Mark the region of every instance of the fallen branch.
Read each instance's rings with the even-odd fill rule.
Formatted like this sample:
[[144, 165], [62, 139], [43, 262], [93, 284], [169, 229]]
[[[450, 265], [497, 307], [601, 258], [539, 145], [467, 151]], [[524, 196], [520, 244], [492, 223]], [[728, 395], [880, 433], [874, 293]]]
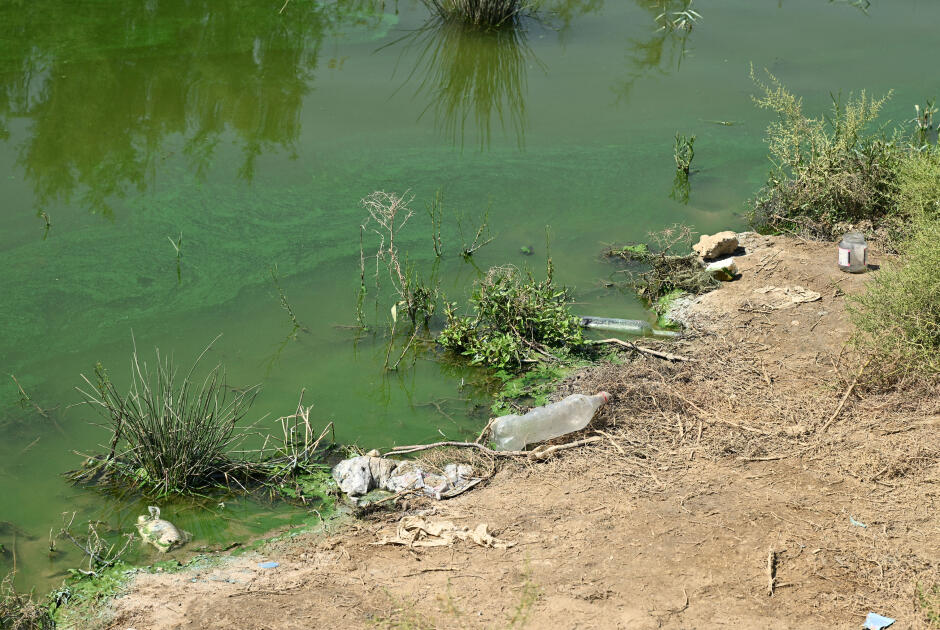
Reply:
[[838, 417], [849, 397], [854, 390], [859, 380], [872, 359], [869, 359], [861, 368], [853, 381], [845, 392], [837, 408], [820, 430], [820, 432], [825, 433]]
[[769, 549], [767, 562], [768, 590], [768, 596], [773, 596], [774, 592], [776, 576], [776, 554], [772, 548]]
[[480, 444], [487, 433], [494, 423], [498, 418], [491, 418], [488, 422], [475, 441], [476, 443]]
[[525, 457], [537, 461], [546, 459], [559, 451], [595, 443], [603, 440], [599, 435], [564, 444], [554, 445], [541, 445], [530, 451], [497, 451], [475, 442], [465, 442], [445, 441], [422, 445], [413, 445], [397, 447], [385, 453], [383, 457], [398, 455], [422, 451], [440, 447], [473, 448], [495, 457]]
[[682, 362], [695, 361], [688, 357], [666, 352], [659, 351], [639, 346], [631, 342], [627, 342], [617, 338], [608, 338], [593, 343], [600, 343], [613, 344], [628, 348], [641, 353], [671, 361]]
[[595, 436], [564, 444], [548, 446], [549, 445], [542, 445], [527, 453], [528, 459], [535, 461], [541, 461], [549, 458], [555, 453], [559, 451], [595, 443], [601, 441], [603, 438], [599, 436]]
[[383, 454], [383, 457], [394, 455], [404, 454], [422, 451], [440, 447], [474, 448], [493, 456], [511, 457], [516, 456], [527, 456], [529, 452], [523, 451], [496, 451], [476, 442], [441, 441], [434, 443], [422, 445], [413, 445], [396, 447]]

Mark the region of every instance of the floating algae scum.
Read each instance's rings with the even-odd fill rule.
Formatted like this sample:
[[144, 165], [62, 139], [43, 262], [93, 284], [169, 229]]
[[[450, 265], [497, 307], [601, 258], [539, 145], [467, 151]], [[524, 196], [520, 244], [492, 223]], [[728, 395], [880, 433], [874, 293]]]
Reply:
[[[658, 30], [659, 3], [640, 1], [585, 3], [551, 0], [541, 20], [527, 20], [517, 37], [468, 36], [427, 26], [428, 11], [419, 1], [292, 1], [282, 11], [280, 1], [130, 3], [101, 0], [77, 8], [46, 0], [0, 6], [0, 364], [0, 574], [17, 565], [19, 588], [55, 586], [80, 557], [62, 541], [51, 555], [47, 533], [62, 526], [62, 512], [77, 513], [75, 524], [100, 520], [115, 533], [131, 531], [149, 503], [71, 487], [60, 476], [106, 438], [73, 388], [101, 362], [120, 386], [127, 385], [132, 332], [144, 355], [155, 345], [185, 366], [208, 341], [222, 332], [208, 362], [225, 364], [230, 386], [263, 385], [252, 419], [269, 414], [267, 422], [293, 411], [298, 392], [306, 386], [316, 426], [335, 421], [337, 441], [377, 446], [471, 436], [489, 413], [486, 391], [461, 385], [479, 380], [478, 373], [428, 352], [396, 372], [385, 372], [383, 335], [353, 332], [359, 263], [358, 227], [364, 218], [357, 201], [374, 190], [412, 191], [418, 213], [398, 244], [417, 265], [431, 265], [435, 252], [423, 207], [444, 187], [442, 291], [461, 302], [481, 269], [506, 264], [543, 268], [543, 227], [550, 224], [557, 282], [574, 287], [578, 312], [604, 317], [644, 318], [640, 302], [606, 284], [612, 270], [598, 255], [604, 243], [644, 240], [646, 233], [682, 221], [703, 232], [744, 226], [739, 214], [768, 171], [762, 138], [767, 116], [751, 106], [748, 64], [769, 68], [817, 111], [833, 91], [896, 89], [885, 118], [907, 120], [912, 105], [940, 92], [922, 43], [934, 41], [940, 3], [924, 0], [874, 1], [866, 13], [844, 3], [809, 0], [779, 3], [742, 0], [695, 8], [704, 16], [689, 30]], [[162, 516], [194, 536], [190, 548], [215, 547], [309, 517], [303, 510], [239, 499], [162, 502]], [[464, 262], [454, 213], [480, 217], [486, 208], [495, 240]], [[697, 137], [687, 196], [672, 195], [675, 132]], [[148, 561], [158, 552], [135, 546], [131, 560]], [[386, 307], [368, 315], [382, 322]]]

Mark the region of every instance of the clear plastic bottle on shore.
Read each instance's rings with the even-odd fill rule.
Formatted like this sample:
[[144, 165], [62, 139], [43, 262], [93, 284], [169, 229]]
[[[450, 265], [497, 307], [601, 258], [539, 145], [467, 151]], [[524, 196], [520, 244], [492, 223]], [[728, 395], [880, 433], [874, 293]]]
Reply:
[[860, 273], [867, 270], [867, 244], [863, 234], [860, 232], [850, 232], [845, 234], [838, 246], [838, 266], [843, 271], [851, 273]]
[[521, 450], [528, 444], [539, 442], [561, 436], [585, 428], [589, 423], [599, 408], [609, 400], [610, 396], [606, 391], [592, 396], [576, 394], [567, 397], [560, 401], [541, 407], [534, 408], [524, 415], [511, 415], [503, 416], [495, 420], [492, 426], [492, 434], [496, 450]]

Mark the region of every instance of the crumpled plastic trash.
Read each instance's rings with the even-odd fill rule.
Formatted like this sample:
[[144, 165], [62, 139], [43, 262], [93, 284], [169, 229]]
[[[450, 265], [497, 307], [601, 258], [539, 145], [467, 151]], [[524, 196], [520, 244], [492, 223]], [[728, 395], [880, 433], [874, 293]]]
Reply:
[[394, 544], [412, 547], [428, 547], [449, 546], [456, 540], [463, 540], [472, 542], [480, 546], [498, 549], [508, 549], [517, 543], [502, 540], [494, 537], [487, 532], [488, 524], [480, 523], [474, 529], [464, 526], [459, 527], [450, 521], [431, 521], [419, 516], [411, 516], [400, 519], [395, 536], [386, 536], [381, 540], [371, 544], [378, 545], [387, 545]]
[[443, 475], [426, 471], [413, 462], [389, 459], [367, 455], [342, 460], [332, 469], [332, 474], [340, 489], [351, 497], [362, 496], [375, 489], [379, 489], [397, 493], [412, 489], [422, 491], [429, 496], [438, 499], [477, 483], [480, 479], [473, 477], [473, 468], [465, 464], [449, 464], [443, 468]]
[[867, 630], [881, 630], [894, 624], [895, 620], [870, 611], [867, 616], [863, 627]]
[[280, 564], [277, 562], [271, 561], [262, 562], [258, 563], [259, 568], [266, 569], [270, 569], [277, 568]]
[[192, 537], [190, 533], [179, 529], [169, 521], [160, 518], [160, 508], [155, 506], [148, 506], [149, 515], [139, 515], [136, 526], [143, 541], [156, 547], [162, 554], [181, 546], [190, 541]]

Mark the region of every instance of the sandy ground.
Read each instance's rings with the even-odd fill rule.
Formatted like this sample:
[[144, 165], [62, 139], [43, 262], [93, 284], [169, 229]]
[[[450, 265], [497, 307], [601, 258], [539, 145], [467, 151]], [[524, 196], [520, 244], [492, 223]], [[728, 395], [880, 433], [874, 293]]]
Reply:
[[[226, 559], [214, 568], [169, 574], [142, 574], [104, 612], [104, 627], [147, 629], [194, 628], [694, 628], [860, 628], [869, 610], [898, 619], [895, 628], [929, 628], [925, 612], [916, 595], [917, 587], [939, 583], [940, 530], [937, 514], [940, 411], [936, 387], [921, 385], [902, 393], [873, 393], [857, 385], [845, 396], [864, 363], [849, 351], [845, 296], [862, 290], [865, 277], [842, 274], [834, 266], [832, 245], [750, 235], [741, 241], [746, 252], [738, 257], [741, 277], [687, 307], [692, 333], [667, 349], [695, 360], [676, 363], [625, 351], [621, 363], [601, 365], [569, 378], [559, 392], [609, 390], [615, 397], [583, 435], [601, 435], [605, 441], [541, 462], [515, 461], [501, 464], [493, 477], [470, 492], [445, 502], [420, 501], [347, 523], [331, 534], [305, 535], [269, 545], [262, 553]], [[495, 537], [516, 544], [505, 550], [466, 542], [430, 548], [374, 544], [394, 532], [401, 517], [417, 515], [473, 528], [484, 522]], [[260, 560], [277, 560], [278, 568], [260, 569]], [[478, 457], [473, 462], [483, 469], [490, 463]]]

